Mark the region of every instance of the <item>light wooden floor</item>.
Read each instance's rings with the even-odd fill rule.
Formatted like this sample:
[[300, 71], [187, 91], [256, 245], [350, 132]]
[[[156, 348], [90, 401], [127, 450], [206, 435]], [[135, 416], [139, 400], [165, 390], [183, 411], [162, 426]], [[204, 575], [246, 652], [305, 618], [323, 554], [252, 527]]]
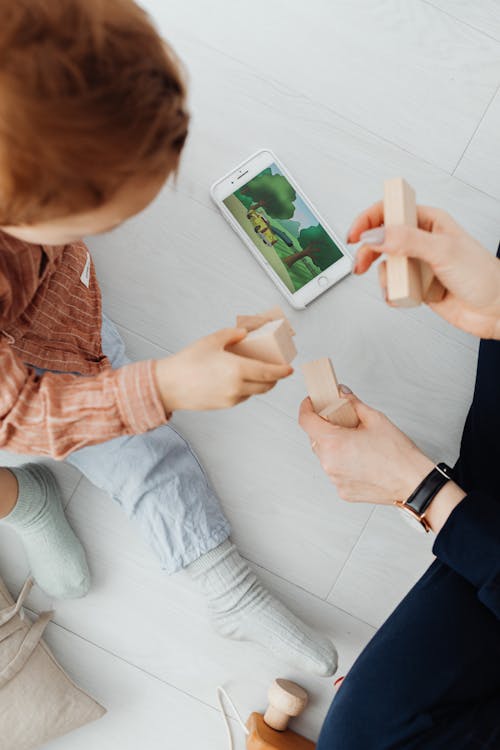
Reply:
[[[306, 5], [300, 0], [211, 1], [147, 0], [145, 4], [187, 65], [191, 89], [192, 128], [177, 186], [168, 186], [146, 212], [109, 235], [90, 239], [108, 313], [119, 325], [134, 358], [170, 353], [211, 331], [233, 323], [236, 313], [257, 311], [280, 301], [279, 294], [210, 203], [209, 183], [261, 146], [273, 147], [333, 227], [344, 234], [356, 213], [380, 196], [383, 178], [403, 174], [416, 188], [420, 202], [444, 206], [493, 252], [500, 235], [500, 6], [496, 0], [316, 0]], [[105, 719], [47, 746], [47, 750], [118, 750], [225, 747], [224, 730], [215, 706], [215, 685], [226, 684], [244, 715], [264, 707], [266, 686], [277, 674], [297, 679], [311, 691], [311, 706], [295, 726], [314, 739], [333, 694], [332, 682], [301, 675], [255, 646], [224, 641], [211, 632], [203, 605], [184, 577], [165, 578], [118, 509], [69, 466], [57, 465], [71, 520], [87, 548], [93, 577], [93, 590], [83, 601], [58, 603], [46, 638], [72, 676], [110, 709]], [[342, 503], [322, 473], [295, 419], [304, 388], [299, 373], [267, 396], [226, 413], [178, 414], [173, 423], [192, 441], [219, 492], [237, 543], [271, 588], [306, 619], [334, 638], [339, 647], [342, 675], [374, 631], [429, 563], [431, 542], [409, 529], [392, 509]], [[386, 412], [435, 459], [454, 461], [473, 386], [477, 343], [422, 310], [398, 312], [383, 306], [374, 274], [345, 280], [303, 312], [290, 312], [302, 361], [326, 354], [334, 358], [340, 375], [363, 399]], [[18, 541], [2, 528], [0, 532], [0, 571], [13, 591], [17, 591], [28, 570]], [[29, 599], [32, 611], [51, 605], [38, 590]], [[3, 455], [5, 464], [24, 460]]]

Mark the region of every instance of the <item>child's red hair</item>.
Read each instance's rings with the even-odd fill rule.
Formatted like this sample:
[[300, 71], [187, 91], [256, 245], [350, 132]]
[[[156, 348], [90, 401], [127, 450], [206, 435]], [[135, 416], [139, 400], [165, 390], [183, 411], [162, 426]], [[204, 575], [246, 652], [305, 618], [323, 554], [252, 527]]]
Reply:
[[134, 177], [165, 176], [175, 168], [187, 133], [188, 117], [185, 111], [185, 88], [178, 63], [145, 14], [132, 0], [0, 0], [0, 226], [33, 223], [89, 210], [106, 202], [124, 182]]

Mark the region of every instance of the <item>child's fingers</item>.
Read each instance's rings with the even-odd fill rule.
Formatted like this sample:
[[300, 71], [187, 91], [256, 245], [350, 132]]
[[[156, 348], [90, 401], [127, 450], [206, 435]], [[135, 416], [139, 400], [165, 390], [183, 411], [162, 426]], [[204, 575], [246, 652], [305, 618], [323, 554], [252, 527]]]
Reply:
[[243, 397], [247, 398], [254, 395], [263, 394], [271, 390], [275, 386], [275, 382], [270, 383], [244, 382], [241, 387], [240, 392]]
[[347, 237], [347, 241], [350, 243], [355, 243], [359, 241], [360, 236], [363, 232], [377, 227], [383, 224], [384, 217], [383, 208], [383, 202], [379, 201], [371, 206], [359, 215], [354, 221], [349, 230]]
[[241, 373], [243, 380], [251, 382], [264, 383], [273, 383], [292, 374], [293, 368], [289, 365], [278, 365], [265, 363], [261, 361], [247, 358], [242, 358]]
[[387, 266], [386, 261], [382, 261], [378, 267], [378, 275], [380, 286], [382, 290], [385, 299], [387, 300]]
[[248, 332], [245, 328], [225, 328], [207, 336], [206, 339], [209, 343], [213, 343], [216, 347], [220, 347], [224, 348], [230, 345], [235, 344], [245, 338]]

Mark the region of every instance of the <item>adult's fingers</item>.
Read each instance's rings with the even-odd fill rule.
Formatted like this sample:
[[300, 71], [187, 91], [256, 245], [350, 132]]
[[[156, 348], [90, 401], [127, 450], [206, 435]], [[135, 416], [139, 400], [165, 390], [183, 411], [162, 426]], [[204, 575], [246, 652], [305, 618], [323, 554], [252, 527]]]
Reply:
[[378, 273], [379, 283], [382, 290], [385, 298], [387, 299], [387, 268], [386, 261], [382, 261], [378, 267]]
[[[419, 205], [417, 207], [417, 217], [418, 227], [423, 230], [429, 232], [449, 232], [454, 234], [460, 232], [460, 228], [449, 214], [445, 211], [436, 207]], [[349, 230], [347, 238], [348, 242], [353, 243], [360, 241], [362, 232], [379, 227], [384, 223], [384, 214], [383, 201], [378, 201], [357, 216]]]
[[312, 440], [317, 440], [323, 436], [327, 435], [331, 435], [333, 430], [343, 429], [331, 424], [314, 412], [310, 398], [306, 398], [301, 402], [299, 413], [299, 424], [303, 430], [307, 433]]
[[391, 226], [385, 228], [379, 241], [372, 240], [364, 245], [359, 249], [357, 264], [361, 264], [362, 269], [367, 263], [369, 267], [378, 254], [385, 253], [391, 256], [401, 257], [401, 256], [417, 258], [427, 261], [432, 266], [442, 263], [448, 263], [452, 258], [454, 243], [448, 235], [434, 234], [418, 228], [406, 226]]
[[364, 244], [357, 250], [355, 266], [354, 269], [354, 273], [358, 274], [362, 274], [366, 272], [376, 260], [380, 257], [381, 251], [375, 250], [372, 246]]
[[384, 217], [383, 206], [383, 202], [379, 201], [368, 208], [356, 217], [356, 218], [351, 226], [347, 236], [347, 241], [350, 243], [355, 243], [359, 241], [360, 236], [363, 232], [377, 227], [383, 224]]
[[[341, 385], [341, 393], [342, 397], [350, 401], [356, 412], [362, 424], [368, 424], [374, 417], [379, 415], [380, 413], [370, 407], [362, 401], [352, 392], [347, 393], [342, 389], [346, 387]], [[349, 430], [353, 428], [345, 428]]]

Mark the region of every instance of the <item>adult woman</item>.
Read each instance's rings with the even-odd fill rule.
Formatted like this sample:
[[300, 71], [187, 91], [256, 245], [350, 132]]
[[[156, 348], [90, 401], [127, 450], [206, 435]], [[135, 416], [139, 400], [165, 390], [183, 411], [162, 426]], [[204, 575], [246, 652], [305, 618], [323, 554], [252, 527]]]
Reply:
[[[422, 522], [437, 534], [433, 550], [437, 558], [369, 643], [342, 684], [326, 718], [317, 750], [387, 750], [391, 748], [500, 748], [500, 483], [497, 476], [500, 454], [500, 263], [443, 211], [422, 207], [418, 209], [419, 228], [393, 227], [382, 229], [383, 207], [378, 202], [357, 218], [348, 236], [350, 242], [364, 241], [358, 253], [355, 271], [363, 274], [381, 254], [413, 256], [429, 262], [447, 291], [443, 300], [430, 307], [452, 324], [482, 338], [474, 398], [464, 429], [459, 460], [451, 472], [452, 480], [440, 479], [432, 461], [384, 416], [368, 407], [347, 391], [362, 423], [356, 431], [332, 426], [315, 415], [307, 398], [301, 406], [300, 423], [311, 439], [312, 447], [344, 500], [390, 504], [408, 499], [423, 481], [419, 494], [420, 510], [428, 503]], [[385, 287], [385, 263], [380, 264], [381, 285]], [[432, 485], [441, 487], [432, 499]]]

